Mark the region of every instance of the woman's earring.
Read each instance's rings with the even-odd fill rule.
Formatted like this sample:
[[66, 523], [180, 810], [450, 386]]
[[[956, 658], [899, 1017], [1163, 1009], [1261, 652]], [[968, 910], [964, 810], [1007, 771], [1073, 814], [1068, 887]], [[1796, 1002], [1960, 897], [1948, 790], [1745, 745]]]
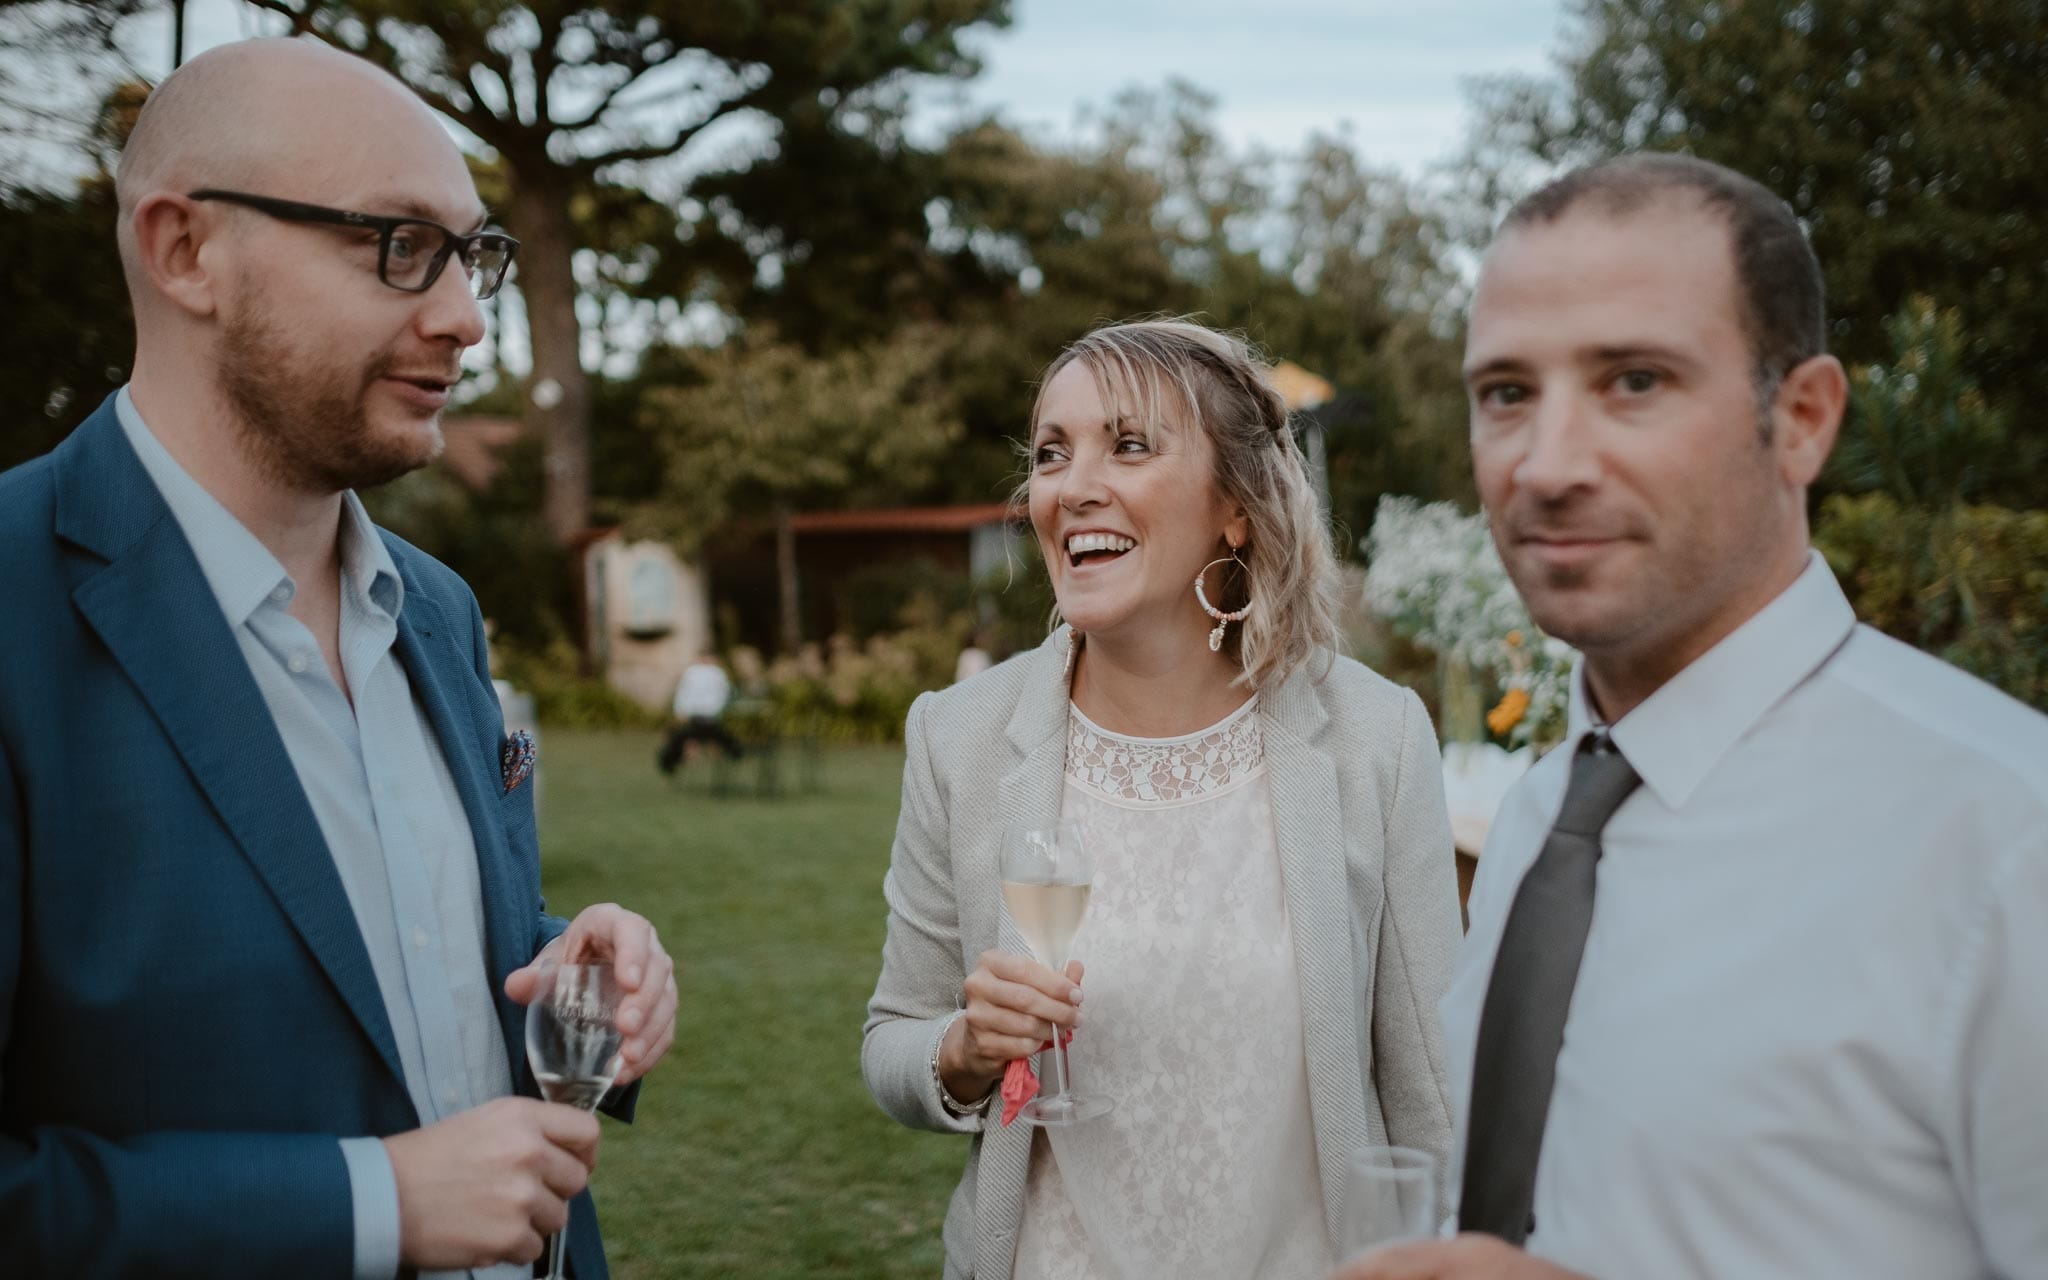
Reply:
[[1233, 612], [1225, 612], [1212, 605], [1206, 597], [1204, 581], [1208, 568], [1225, 563], [1237, 563], [1241, 571], [1244, 566], [1238, 559], [1234, 547], [1232, 556], [1211, 561], [1198, 574], [1193, 584], [1200, 608], [1217, 623], [1208, 636], [1208, 647], [1213, 652], [1220, 651], [1229, 623], [1243, 620], [1251, 611], [1252, 601], [1248, 599], [1243, 607]]

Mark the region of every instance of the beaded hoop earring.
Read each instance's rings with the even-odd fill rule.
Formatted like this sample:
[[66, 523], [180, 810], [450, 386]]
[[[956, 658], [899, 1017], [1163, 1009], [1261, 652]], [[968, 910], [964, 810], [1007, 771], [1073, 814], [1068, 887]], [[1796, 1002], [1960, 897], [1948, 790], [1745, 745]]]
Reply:
[[1243, 607], [1233, 612], [1225, 612], [1212, 605], [1206, 597], [1204, 581], [1208, 568], [1224, 563], [1236, 563], [1242, 571], [1243, 563], [1237, 558], [1234, 547], [1232, 556], [1213, 560], [1204, 566], [1195, 579], [1193, 585], [1199, 605], [1208, 616], [1215, 620], [1217, 624], [1211, 631], [1208, 638], [1208, 647], [1213, 652], [1220, 651], [1229, 623], [1243, 620], [1251, 610], [1253, 602], [1249, 598]]

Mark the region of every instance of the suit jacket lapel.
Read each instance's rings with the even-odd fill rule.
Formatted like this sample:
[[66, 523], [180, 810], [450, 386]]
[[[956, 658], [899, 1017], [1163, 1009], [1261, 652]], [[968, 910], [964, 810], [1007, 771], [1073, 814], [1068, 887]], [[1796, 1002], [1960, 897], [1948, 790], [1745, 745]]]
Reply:
[[1363, 1101], [1365, 1023], [1355, 959], [1340, 788], [1335, 760], [1318, 744], [1326, 716], [1307, 676], [1298, 673], [1261, 700], [1261, 722], [1272, 812], [1290, 921], [1301, 1001], [1312, 1118], [1328, 1222], [1333, 1229], [1340, 1220], [1346, 1163], [1352, 1150], [1373, 1140]]
[[[986, 887], [972, 892], [991, 896], [999, 922], [997, 948], [1028, 955], [1028, 946], [1000, 906], [1000, 847], [1008, 826], [1041, 827], [1057, 823], [1061, 814], [1069, 698], [1071, 630], [1063, 627], [1034, 654], [1034, 666], [1006, 728], [1006, 737], [1018, 754], [1015, 763], [999, 782], [993, 829], [984, 834], [990, 843]], [[992, 1119], [984, 1126], [978, 1177], [976, 1275], [1008, 1275], [1013, 1267], [1017, 1219], [1008, 1212], [1022, 1202], [1035, 1128], [1018, 1122], [1005, 1129]]]
[[73, 601], [154, 713], [194, 779], [399, 1083], [404, 1082], [395, 1042], [363, 939], [333, 859], [260, 690], [182, 531], [122, 433], [110, 400], [67, 440], [56, 459], [57, 534], [107, 561], [74, 589]]
[[[475, 716], [456, 704], [463, 695], [459, 682], [473, 672], [472, 659], [463, 651], [438, 605], [408, 573], [397, 633], [397, 652], [415, 696], [426, 711], [468, 819], [477, 856], [492, 992], [516, 1077], [524, 1060], [524, 1010], [503, 993], [498, 980], [531, 960], [536, 913], [532, 903], [521, 901], [515, 855], [504, 829], [497, 744]], [[453, 689], [444, 677], [452, 672], [457, 683]]]

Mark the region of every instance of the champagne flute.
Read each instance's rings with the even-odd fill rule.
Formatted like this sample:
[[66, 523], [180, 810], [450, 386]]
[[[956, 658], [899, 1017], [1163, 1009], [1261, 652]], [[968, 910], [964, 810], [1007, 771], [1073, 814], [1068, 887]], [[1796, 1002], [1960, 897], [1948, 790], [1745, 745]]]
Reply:
[[[1063, 975], [1092, 890], [1093, 864], [1076, 824], [1063, 823], [1047, 828], [1014, 827], [1006, 834], [1000, 869], [1003, 896], [1011, 918], [1038, 961]], [[1112, 1109], [1109, 1100], [1073, 1090], [1066, 1048], [1055, 1027], [1051, 1054], [1054, 1089], [1024, 1105], [1019, 1116], [1028, 1123], [1057, 1127], [1097, 1117]]]
[[1368, 1146], [1357, 1149], [1348, 1161], [1343, 1215], [1338, 1243], [1340, 1261], [1352, 1260], [1386, 1244], [1433, 1238], [1440, 1232], [1437, 1205], [1437, 1160], [1428, 1152], [1396, 1146]]
[[[526, 1043], [529, 1064], [545, 1100], [594, 1112], [622, 1067], [620, 1049], [623, 1037], [616, 1021], [621, 993], [609, 964], [550, 964], [543, 967], [537, 991], [527, 1010]], [[549, 1280], [563, 1280], [565, 1225], [550, 1241]]]

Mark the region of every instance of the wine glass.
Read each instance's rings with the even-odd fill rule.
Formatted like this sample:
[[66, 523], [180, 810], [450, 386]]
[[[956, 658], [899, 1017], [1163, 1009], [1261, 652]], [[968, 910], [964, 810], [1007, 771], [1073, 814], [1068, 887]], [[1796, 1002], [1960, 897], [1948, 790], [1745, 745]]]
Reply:
[[[1063, 975], [1092, 890], [1093, 864], [1076, 824], [1063, 823], [1047, 828], [1014, 827], [1006, 833], [1000, 868], [1003, 896], [1011, 918], [1038, 961]], [[1076, 1092], [1071, 1084], [1067, 1051], [1055, 1027], [1051, 1052], [1054, 1089], [1024, 1105], [1019, 1114], [1028, 1123], [1058, 1127], [1097, 1117], [1112, 1109], [1108, 1099]]]
[[1354, 1151], [1348, 1163], [1339, 1245], [1340, 1261], [1353, 1259], [1384, 1245], [1434, 1237], [1440, 1232], [1437, 1205], [1437, 1160], [1428, 1152], [1397, 1146], [1366, 1146]]
[[[537, 991], [526, 1012], [526, 1042], [528, 1061], [544, 1099], [594, 1112], [621, 1068], [620, 1049], [623, 1038], [616, 1020], [621, 993], [609, 964], [550, 964], [543, 967]], [[565, 1225], [550, 1241], [549, 1280], [563, 1280]]]

